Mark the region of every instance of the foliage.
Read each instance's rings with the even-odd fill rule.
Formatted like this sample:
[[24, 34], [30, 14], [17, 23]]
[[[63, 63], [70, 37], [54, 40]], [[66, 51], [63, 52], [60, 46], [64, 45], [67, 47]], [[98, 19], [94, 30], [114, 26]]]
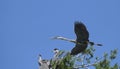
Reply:
[[110, 55], [108, 53], [104, 53], [104, 56], [102, 60], [96, 64], [95, 63], [95, 68], [98, 69], [119, 69], [119, 67], [117, 63], [115, 63], [112, 67], [111, 65], [112, 59], [113, 61], [116, 57], [117, 53], [117, 49], [113, 50], [111, 50]]
[[91, 69], [89, 68], [94, 67], [96, 69], [118, 69], [120, 68], [118, 64], [117, 63], [113, 64], [112, 63], [115, 58], [116, 58], [117, 54], [117, 49], [111, 50], [111, 52], [109, 53], [103, 53], [105, 54], [101, 57], [96, 57], [94, 56], [95, 48], [94, 50], [93, 46], [90, 46], [89, 48], [84, 51], [84, 52], [79, 54], [75, 56], [70, 55], [70, 54], [71, 53], [60, 50], [58, 54], [57, 53], [57, 57], [55, 57], [50, 60], [50, 64], [52, 69]]

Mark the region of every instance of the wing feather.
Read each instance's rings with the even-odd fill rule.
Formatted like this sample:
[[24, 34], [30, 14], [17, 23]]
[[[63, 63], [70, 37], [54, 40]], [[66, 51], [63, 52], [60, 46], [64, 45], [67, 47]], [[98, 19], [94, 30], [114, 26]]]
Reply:
[[76, 43], [75, 47], [71, 50], [71, 55], [77, 55], [79, 53], [83, 52], [87, 47], [88, 43], [85, 42], [90, 40], [88, 40], [89, 36], [89, 33], [86, 28], [84, 24], [81, 22], [75, 22], [75, 23], [74, 27], [75, 25], [74, 30], [77, 37], [76, 42]]
[[74, 30], [77, 37], [76, 41], [79, 42], [90, 41], [88, 40], [89, 36], [89, 32], [87, 30], [85, 25], [81, 22], [75, 22], [75, 23], [74, 27], [75, 25]]
[[81, 44], [83, 45], [79, 44], [75, 44], [77, 45], [71, 50], [71, 55], [77, 55], [77, 54], [82, 52], [87, 48], [87, 44]]

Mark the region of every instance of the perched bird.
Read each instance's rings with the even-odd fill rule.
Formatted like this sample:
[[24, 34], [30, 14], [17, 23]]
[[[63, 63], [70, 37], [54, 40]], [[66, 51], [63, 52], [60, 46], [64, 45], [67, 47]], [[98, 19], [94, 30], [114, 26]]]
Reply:
[[54, 54], [54, 59], [60, 59], [64, 57], [62, 56], [64, 52], [64, 51], [59, 50], [59, 49], [56, 48], [53, 50]]
[[54, 58], [58, 58], [59, 54], [59, 49], [56, 48], [53, 50], [54, 54]]
[[74, 27], [74, 31], [76, 35], [77, 39], [76, 37], [76, 40], [74, 40], [66, 38], [59, 36], [52, 38], [54, 39], [58, 39], [67, 41], [72, 42], [76, 44], [75, 46], [71, 51], [71, 55], [78, 55], [76, 54], [83, 52], [87, 47], [89, 43], [92, 47], [92, 45], [102, 46], [102, 44], [95, 44], [94, 42], [90, 42], [89, 39], [89, 33], [85, 25], [81, 22], [75, 22]]
[[38, 59], [38, 63], [40, 67], [39, 69], [51, 69], [50, 65], [50, 61], [48, 60], [42, 59], [42, 57], [39, 53]]

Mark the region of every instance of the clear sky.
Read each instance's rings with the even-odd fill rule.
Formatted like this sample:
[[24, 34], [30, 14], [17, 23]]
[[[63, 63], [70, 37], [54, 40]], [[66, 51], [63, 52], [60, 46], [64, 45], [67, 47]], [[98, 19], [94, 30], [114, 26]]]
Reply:
[[[65, 50], [70, 51], [74, 46], [74, 44], [69, 42], [62, 41], [56, 40], [51, 40], [50, 38], [54, 36], [58, 36], [58, 35], [73, 39], [77, 38], [76, 37], [73, 30], [75, 21], [81, 21], [86, 25], [88, 30], [90, 34], [90, 40], [95, 42], [97, 43], [101, 43], [105, 46], [101, 47], [95, 47], [97, 51], [96, 50], [96, 54], [101, 57], [104, 52], [110, 52], [110, 50], [117, 48], [120, 52], [120, 0], [59, 0], [9, 0], [0, 0], [0, 69], [38, 69], [37, 58], [39, 53], [46, 59], [47, 59], [51, 58], [53, 54], [52, 51], [54, 48], [58, 48], [62, 50]], [[117, 57], [116, 62], [120, 63], [120, 58], [120, 54], [118, 54], [118, 59]]]

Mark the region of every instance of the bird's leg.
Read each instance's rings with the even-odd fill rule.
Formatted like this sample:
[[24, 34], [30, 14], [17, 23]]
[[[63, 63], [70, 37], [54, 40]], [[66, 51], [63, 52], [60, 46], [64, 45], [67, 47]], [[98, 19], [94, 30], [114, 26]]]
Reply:
[[102, 44], [96, 44], [93, 42], [88, 42], [91, 46], [96, 45], [98, 46], [102, 46]]

